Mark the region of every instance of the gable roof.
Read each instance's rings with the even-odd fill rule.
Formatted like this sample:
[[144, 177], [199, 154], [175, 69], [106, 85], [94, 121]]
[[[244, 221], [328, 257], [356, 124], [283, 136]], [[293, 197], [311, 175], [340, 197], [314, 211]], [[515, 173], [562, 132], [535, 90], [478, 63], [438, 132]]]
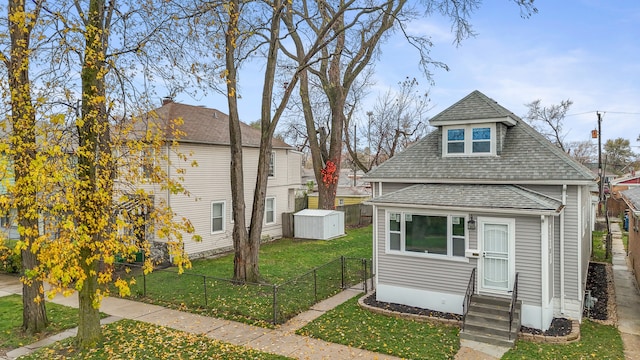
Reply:
[[[595, 180], [595, 175], [585, 167], [566, 154], [521, 119], [509, 112], [508, 118], [513, 120], [514, 125], [506, 128], [501, 154], [497, 156], [466, 156], [442, 157], [442, 129], [438, 128], [413, 145], [369, 172], [365, 177], [367, 181], [378, 181], [416, 183], [421, 182], [444, 183], [479, 183], [512, 184], [550, 183], [567, 184], [588, 184]], [[507, 110], [499, 105], [486, 103], [487, 97], [476, 91], [443, 112], [433, 118], [440, 122], [455, 121], [455, 116], [466, 120], [478, 118], [471, 115], [471, 109], [476, 105], [480, 106], [481, 116], [486, 116], [491, 119], [496, 119], [495, 115], [506, 115]]]
[[515, 125], [515, 122], [518, 117], [508, 110], [500, 105], [494, 100], [488, 97], [476, 89], [471, 93], [432, 118], [429, 121], [432, 126], [438, 126], [450, 124], [455, 124], [473, 122], [484, 122], [489, 119], [494, 120], [502, 119], [503, 122], [509, 125]]
[[[175, 140], [182, 142], [221, 145], [230, 145], [229, 130], [229, 117], [221, 111], [200, 106], [187, 105], [170, 101], [165, 101], [165, 103], [160, 107], [147, 114], [147, 119], [155, 119], [156, 122], [162, 122], [165, 134], [167, 140], [174, 140], [172, 132], [169, 130], [169, 121], [181, 118], [184, 123], [177, 128], [184, 133]], [[261, 131], [241, 122], [240, 124], [243, 146], [250, 147], [260, 147]], [[292, 147], [281, 140], [273, 137], [272, 148], [282, 148], [291, 149]]]
[[418, 184], [377, 197], [368, 202], [378, 205], [392, 206], [396, 204], [404, 207], [408, 204], [417, 205], [426, 207], [493, 210], [510, 212], [519, 211], [546, 214], [558, 214], [563, 208], [561, 201], [518, 186], [508, 185], [477, 185], [455, 184]]

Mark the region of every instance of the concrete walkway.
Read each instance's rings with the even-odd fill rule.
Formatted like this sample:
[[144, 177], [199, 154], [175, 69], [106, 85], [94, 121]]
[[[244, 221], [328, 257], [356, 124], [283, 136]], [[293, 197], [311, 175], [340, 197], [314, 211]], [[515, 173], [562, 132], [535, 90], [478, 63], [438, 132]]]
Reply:
[[615, 290], [615, 297], [617, 310], [618, 328], [621, 334], [624, 345], [625, 359], [640, 359], [640, 294], [625, 250], [622, 241], [622, 235], [619, 223], [612, 223], [610, 229], [612, 236], [613, 269]]
[[[110, 297], [103, 300], [100, 310], [111, 316], [102, 320], [104, 324], [124, 318], [168, 327], [190, 333], [203, 334], [210, 338], [262, 351], [300, 359], [400, 359], [395, 357], [311, 338], [294, 334], [295, 331], [329, 310], [357, 295], [360, 291], [349, 289], [315, 305], [308, 311], [301, 314], [275, 329], [268, 329], [232, 321], [198, 315], [125, 299]], [[68, 337], [76, 336], [77, 329], [71, 329], [34, 343], [8, 352], [4, 359], [13, 359], [30, 353], [39, 348]], [[18, 278], [0, 274], [0, 297], [12, 294], [21, 294], [21, 285]], [[51, 302], [72, 307], [78, 307], [77, 294], [69, 297], [56, 296]]]

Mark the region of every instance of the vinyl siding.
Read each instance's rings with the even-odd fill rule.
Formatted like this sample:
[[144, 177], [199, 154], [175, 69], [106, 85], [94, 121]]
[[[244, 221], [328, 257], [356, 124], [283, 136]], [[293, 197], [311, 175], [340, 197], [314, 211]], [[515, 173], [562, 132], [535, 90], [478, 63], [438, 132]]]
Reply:
[[424, 290], [431, 290], [436, 289], [441, 292], [456, 294], [465, 294], [471, 272], [475, 265], [475, 261], [469, 262], [454, 261], [442, 259], [421, 258], [395, 254], [387, 254], [385, 249], [386, 233], [385, 208], [378, 208], [377, 214], [378, 218], [377, 236], [378, 264], [378, 283]]
[[[378, 252], [378, 283], [418, 289], [431, 290], [455, 294], [464, 294], [467, 287], [471, 270], [477, 266], [477, 259], [469, 259], [469, 262], [430, 258], [423, 258], [406, 255], [386, 253], [386, 208], [378, 208], [377, 214], [378, 220], [377, 232], [378, 238], [377, 248]], [[540, 219], [538, 215], [533, 217], [516, 217], [516, 241], [515, 252], [516, 270], [519, 274], [519, 297], [526, 302], [538, 306], [541, 302], [541, 270]], [[477, 231], [471, 231], [469, 235], [469, 248], [477, 248]], [[487, 214], [473, 214], [478, 217]]]
[[516, 239], [515, 256], [516, 266], [515, 271], [519, 273], [518, 288], [518, 296], [526, 303], [533, 305], [537, 305], [541, 304], [542, 297], [541, 292], [542, 287], [541, 268], [541, 253], [542, 249], [541, 242], [541, 225], [539, 216], [531, 217], [516, 217]]
[[[230, 169], [230, 152], [227, 146], [191, 144], [180, 144], [180, 153], [191, 154], [186, 164], [173, 154], [171, 158], [172, 163], [171, 176], [176, 177], [176, 167], [185, 169], [183, 185], [190, 195], [179, 194], [170, 196], [170, 204], [178, 219], [185, 218], [189, 220], [202, 240], [198, 242], [192, 240], [192, 234], [183, 234], [185, 251], [189, 254], [205, 253], [217, 249], [229, 249], [233, 246], [232, 234], [233, 226]], [[291, 190], [297, 189], [300, 185], [300, 178], [295, 179], [299, 173], [300, 157], [299, 153], [276, 148], [276, 163], [275, 176], [269, 179], [266, 196], [276, 198], [275, 224], [267, 225], [263, 224], [263, 237], [276, 238], [282, 236], [281, 221], [281, 213], [295, 210], [289, 199]], [[243, 161], [246, 214], [246, 222], [250, 222], [253, 195], [257, 173], [258, 148], [245, 148], [243, 152]], [[211, 233], [211, 202], [225, 202], [225, 220], [223, 232]], [[195, 168], [188, 165], [195, 160], [199, 165]], [[161, 197], [166, 198], [166, 193], [159, 193]], [[298, 169], [293, 169], [296, 164]]]
[[[581, 198], [578, 198], [578, 186], [569, 185], [567, 189], [566, 205], [564, 211], [564, 274], [565, 298], [571, 300], [582, 302], [583, 285], [578, 283], [581, 278], [583, 284], [589, 258], [589, 244], [590, 238], [588, 217], [581, 217], [585, 220], [582, 226], [587, 228], [579, 228], [579, 205], [585, 211], [590, 212], [590, 194], [587, 187], [583, 185]], [[557, 217], [554, 223], [554, 249], [554, 284], [556, 297], [560, 297], [560, 217]], [[526, 186], [532, 190], [537, 191], [562, 201], [562, 185], [555, 186]], [[577, 246], [580, 241], [581, 246]]]
[[590, 230], [591, 228], [591, 221], [592, 217], [591, 213], [592, 209], [591, 202], [591, 194], [588, 186], [582, 186], [581, 190], [583, 209], [581, 229], [582, 234], [580, 239], [581, 243], [581, 259], [580, 257], [582, 275], [581, 282], [582, 280], [580, 294], [585, 293], [588, 268], [591, 256], [591, 239], [592, 235]]
[[565, 210], [565, 234], [564, 238], [565, 272], [565, 298], [582, 301], [581, 285], [578, 284], [579, 278], [579, 273], [581, 269], [579, 262], [581, 254], [578, 253], [579, 232], [578, 227], [578, 209], [579, 203], [577, 186], [568, 186], [567, 193], [567, 202]]

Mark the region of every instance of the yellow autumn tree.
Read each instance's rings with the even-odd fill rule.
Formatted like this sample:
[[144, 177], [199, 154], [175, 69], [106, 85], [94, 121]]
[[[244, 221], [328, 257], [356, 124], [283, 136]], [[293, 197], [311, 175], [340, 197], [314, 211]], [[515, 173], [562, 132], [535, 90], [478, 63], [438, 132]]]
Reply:
[[9, 101], [9, 110], [7, 118], [2, 121], [3, 132], [8, 133], [0, 143], [0, 152], [2, 156], [4, 193], [0, 195], [0, 208], [5, 215], [15, 208], [19, 237], [15, 250], [20, 253], [22, 269], [21, 278], [23, 285], [23, 317], [22, 330], [29, 335], [44, 330], [48, 323], [43, 296], [43, 286], [42, 277], [37, 274], [39, 265], [37, 257], [38, 253], [40, 202], [38, 188], [43, 185], [31, 174], [41, 171], [42, 157], [37, 146], [36, 111], [30, 82], [30, 59], [33, 53], [32, 40], [34, 29], [39, 20], [42, 3], [37, 1], [28, 9], [25, 0], [10, 0], [7, 7], [7, 24], [10, 41], [7, 52], [0, 52], [0, 59], [5, 67], [8, 80], [8, 88], [3, 89], [9, 93], [2, 96]]
[[[165, 138], [178, 139], [180, 120], [164, 123], [147, 111], [149, 107], [140, 91], [128, 79], [135, 78], [135, 60], [145, 55], [143, 50], [153, 31], [141, 32], [143, 19], [153, 13], [153, 3], [139, 4], [135, 1], [120, 3], [102, 0], [78, 1], [58, 1], [46, 4], [47, 22], [42, 22], [49, 47], [45, 52], [51, 67], [36, 83], [29, 79], [29, 25], [36, 22], [34, 15], [24, 11], [24, 0], [10, 2], [11, 36], [12, 52], [1, 59], [8, 65], [10, 83], [6, 96], [11, 106], [7, 139], [0, 140], [0, 151], [11, 156], [14, 181], [6, 181], [7, 194], [0, 197], [0, 206], [17, 208], [21, 239], [16, 247], [23, 252], [25, 283], [35, 288], [33, 298], [24, 306], [39, 305], [44, 309], [42, 279], [51, 285], [47, 295], [78, 293], [79, 307], [78, 348], [92, 348], [102, 340], [99, 312], [100, 301], [115, 287], [121, 296], [129, 294], [129, 283], [119, 276], [116, 258], [126, 259], [139, 252], [146, 254], [143, 269], [147, 273], [154, 268], [147, 233], [151, 233], [155, 240], [166, 242], [169, 253], [180, 270], [191, 265], [182, 252], [182, 237], [193, 231], [188, 219], [176, 219], [162, 194], [186, 192], [178, 178], [170, 178], [165, 169], [173, 167], [172, 173], [182, 174], [188, 163], [187, 156], [180, 154], [176, 142], [166, 143]], [[42, 90], [36, 100], [30, 98], [32, 86]], [[169, 152], [178, 153], [179, 164], [169, 162]], [[24, 261], [24, 253], [32, 257], [34, 264]]]
[[[126, 75], [121, 72], [125, 54], [138, 55], [145, 44], [143, 40], [125, 42], [125, 23], [144, 10], [134, 1], [116, 9], [116, 3], [103, 0], [91, 0], [87, 3], [74, 2], [74, 8], [78, 10], [76, 20], [61, 16], [60, 21], [76, 38], [61, 37], [62, 44], [75, 52], [79, 43], [83, 43], [81, 54], [80, 79], [81, 100], [78, 115], [74, 122], [75, 142], [71, 144], [73, 161], [62, 162], [71, 176], [60, 177], [66, 190], [56, 206], [54, 226], [59, 236], [41, 249], [41, 258], [50, 283], [54, 285], [49, 295], [76, 289], [79, 300], [79, 322], [77, 343], [80, 348], [91, 348], [102, 340], [98, 309], [102, 298], [109, 294], [109, 284], [114, 284], [122, 296], [129, 293], [128, 283], [114, 274], [116, 256], [127, 257], [139, 251], [149, 254], [149, 242], [139, 239], [139, 232], [129, 230], [149, 224], [157, 236], [167, 241], [175, 263], [181, 268], [189, 265], [188, 259], [182, 255], [182, 234], [192, 231], [187, 220], [175, 220], [170, 208], [153, 193], [154, 187], [145, 187], [143, 183], [150, 181], [160, 185], [161, 190], [180, 192], [185, 191], [176, 179], [168, 178], [160, 166], [152, 165], [168, 161], [164, 147], [176, 145], [163, 143], [168, 131], [175, 130], [172, 139], [179, 136], [173, 124], [160, 124], [149, 117], [130, 116], [125, 105], [133, 95], [112, 84], [121, 84]], [[127, 212], [136, 210], [119, 207], [122, 202], [134, 203], [134, 209], [144, 209], [146, 216], [131, 222]], [[151, 257], [146, 256], [144, 271], [152, 271]], [[140, 167], [150, 169], [153, 175], [150, 179], [140, 171]], [[119, 47], [111, 46], [110, 39], [116, 36], [121, 42]], [[115, 26], [114, 16], [118, 16], [120, 29]], [[145, 126], [136, 126], [141, 121], [145, 121]]]

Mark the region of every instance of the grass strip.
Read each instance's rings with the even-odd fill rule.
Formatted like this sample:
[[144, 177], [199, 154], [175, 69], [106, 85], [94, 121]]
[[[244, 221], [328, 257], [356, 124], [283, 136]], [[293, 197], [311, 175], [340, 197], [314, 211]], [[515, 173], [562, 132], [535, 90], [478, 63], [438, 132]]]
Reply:
[[191, 334], [169, 328], [131, 320], [123, 320], [103, 326], [104, 341], [99, 347], [84, 351], [79, 351], [73, 344], [73, 338], [58, 342], [21, 359], [30, 359], [34, 360], [47, 359], [55, 360], [68, 359], [97, 360], [128, 359], [226, 359], [230, 360], [259, 359], [290, 359], [282, 356], [262, 352], [214, 340], [200, 334]]
[[37, 341], [43, 338], [70, 328], [76, 327], [78, 322], [78, 310], [76, 309], [52, 303], [46, 303], [47, 316], [50, 323], [46, 330], [40, 334], [32, 335], [28, 335], [23, 333], [21, 328], [22, 324], [22, 297], [19, 295], [11, 295], [9, 296], [0, 297], [0, 349], [7, 350], [11, 350]]
[[359, 295], [323, 315], [298, 331], [298, 334], [318, 338], [323, 340], [404, 358], [415, 359], [453, 359], [459, 348], [458, 328], [454, 326], [438, 325], [376, 314], [360, 307], [357, 303]]
[[600, 359], [621, 360], [625, 359], [622, 340], [619, 332], [617, 328], [613, 326], [599, 324], [585, 319], [581, 325], [581, 339], [577, 342], [565, 344], [549, 344], [545, 343], [541, 344], [528, 341], [517, 341], [515, 348], [505, 354], [501, 359], [534, 359], [538, 360], [573, 359]]

